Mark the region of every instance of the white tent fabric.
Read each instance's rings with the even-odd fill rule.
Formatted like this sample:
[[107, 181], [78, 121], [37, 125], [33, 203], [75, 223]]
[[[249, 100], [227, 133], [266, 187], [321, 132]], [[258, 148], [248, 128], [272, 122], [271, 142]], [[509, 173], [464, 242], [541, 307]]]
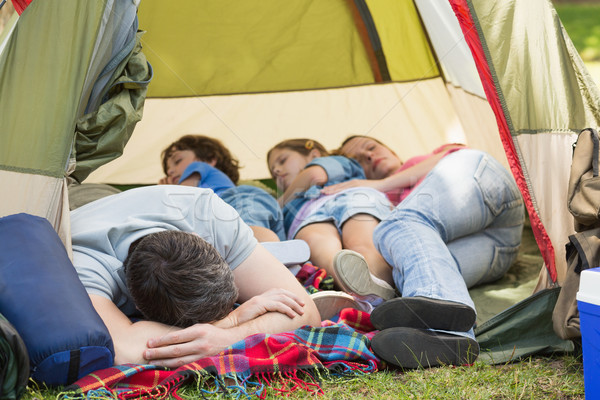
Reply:
[[414, 0], [428, 34], [447, 81], [454, 85], [485, 99], [483, 88], [474, 62], [461, 30], [460, 26], [448, 1]]
[[467, 95], [462, 100], [475, 107], [477, 102], [483, 113], [478, 113], [477, 129], [467, 132], [454, 108], [446, 86], [441, 78], [422, 81], [313, 91], [169, 99], [147, 99], [143, 119], [137, 126], [122, 157], [100, 168], [91, 174], [85, 182], [123, 184], [153, 184], [164, 175], [161, 169], [160, 152], [183, 134], [204, 134], [221, 139], [242, 162], [241, 179], [269, 178], [265, 154], [275, 143], [288, 138], [306, 137], [318, 140], [329, 148], [336, 148], [349, 134], [368, 134], [389, 143], [402, 159], [429, 151], [437, 146], [447, 142], [476, 143], [477, 147], [490, 152], [506, 165], [506, 159], [498, 135], [480, 135], [481, 121], [497, 133], [493, 115], [486, 102], [476, 97]]

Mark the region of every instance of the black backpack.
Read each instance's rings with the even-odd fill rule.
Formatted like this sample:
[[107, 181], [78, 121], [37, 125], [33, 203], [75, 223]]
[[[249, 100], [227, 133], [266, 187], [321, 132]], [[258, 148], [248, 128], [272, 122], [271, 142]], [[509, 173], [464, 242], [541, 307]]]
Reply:
[[13, 326], [0, 313], [0, 399], [5, 399], [16, 400], [22, 395], [28, 383], [29, 377], [29, 358], [27, 350], [23, 341]]

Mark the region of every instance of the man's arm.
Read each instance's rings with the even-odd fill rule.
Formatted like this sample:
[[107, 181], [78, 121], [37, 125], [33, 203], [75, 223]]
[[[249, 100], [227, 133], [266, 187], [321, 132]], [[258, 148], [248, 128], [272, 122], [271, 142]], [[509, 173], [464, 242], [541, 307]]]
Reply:
[[218, 328], [209, 324], [198, 324], [188, 328], [157, 336], [148, 341], [148, 348], [143, 355], [150, 363], [170, 367], [176, 367], [195, 360], [199, 358], [216, 354], [228, 346], [256, 333], [278, 333], [293, 330], [304, 325], [319, 326], [321, 320], [316, 306], [306, 291], [293, 275], [278, 260], [262, 247], [258, 245], [247, 259], [242, 262], [234, 271], [234, 277], [239, 289], [239, 301], [244, 302], [273, 288], [281, 288], [292, 292], [304, 302], [304, 313], [293, 318], [278, 312], [268, 312], [240, 325], [226, 329]]
[[[108, 328], [115, 347], [115, 364], [130, 363], [149, 363], [171, 367], [177, 367], [203, 357], [215, 355], [226, 347], [255, 333], [277, 333], [293, 330], [304, 325], [320, 326], [320, 316], [310, 296], [291, 273], [273, 256], [259, 244], [247, 259], [242, 262], [234, 271], [234, 277], [240, 293], [239, 302], [245, 302], [274, 288], [279, 288], [290, 292], [304, 304], [302, 315], [296, 315], [292, 318], [284, 313], [275, 311], [278, 306], [264, 307], [265, 313], [249, 321], [227, 328], [219, 327], [219, 323], [213, 324], [197, 324], [184, 329], [173, 327], [150, 321], [141, 321], [133, 323], [108, 299], [97, 295], [90, 295], [94, 307]], [[287, 314], [294, 315], [294, 311]]]
[[179, 328], [171, 327], [160, 323], [149, 321], [140, 321], [133, 324], [128, 317], [124, 315], [110, 299], [98, 295], [90, 294], [89, 296], [96, 311], [100, 316], [107, 327], [112, 338], [115, 352], [115, 364], [132, 363], [145, 364], [148, 362], [143, 357], [143, 353], [147, 348], [146, 344], [148, 339], [152, 337], [164, 335]]

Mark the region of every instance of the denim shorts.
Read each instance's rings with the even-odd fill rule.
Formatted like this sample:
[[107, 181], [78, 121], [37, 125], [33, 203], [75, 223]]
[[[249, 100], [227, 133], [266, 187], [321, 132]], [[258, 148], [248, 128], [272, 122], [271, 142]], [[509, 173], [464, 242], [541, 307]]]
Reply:
[[237, 211], [241, 218], [247, 225], [267, 228], [274, 232], [281, 240], [285, 239], [283, 223], [283, 215], [280, 207], [275, 198], [261, 188], [249, 185], [241, 185], [226, 190], [222, 192], [220, 197]]
[[307, 201], [297, 213], [290, 227], [288, 234], [288, 239], [293, 239], [301, 228], [313, 223], [324, 222], [331, 222], [336, 226], [340, 235], [342, 226], [350, 218], [358, 214], [367, 214], [372, 216], [379, 220], [386, 218], [391, 212], [392, 206], [385, 194], [375, 189], [364, 187], [348, 189], [336, 194], [332, 195], [323, 196], [316, 199]]

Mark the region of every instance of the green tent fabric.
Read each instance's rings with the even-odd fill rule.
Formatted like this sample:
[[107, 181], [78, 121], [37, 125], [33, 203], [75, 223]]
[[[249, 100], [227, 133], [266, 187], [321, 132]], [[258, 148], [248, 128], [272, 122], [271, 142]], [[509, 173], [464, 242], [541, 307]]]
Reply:
[[135, 124], [140, 118], [148, 82], [151, 77], [151, 70], [140, 50], [140, 34], [136, 35], [138, 1], [104, 1], [84, 2], [73, 0], [46, 0], [42, 1], [13, 1], [16, 9], [23, 12], [18, 18], [13, 18], [3, 34], [0, 46], [0, 122], [4, 132], [0, 137], [0, 177], [5, 188], [0, 195], [0, 216], [23, 212], [44, 217], [49, 220], [58, 232], [66, 246], [70, 248], [67, 193], [67, 177], [81, 181], [95, 168], [119, 156]]
[[17, 400], [24, 392], [29, 380], [29, 356], [23, 341], [13, 326], [0, 313], [0, 400]]
[[560, 291], [559, 287], [540, 291], [500, 313], [479, 326], [475, 330], [476, 338], [480, 346], [480, 354], [477, 360], [492, 364], [500, 364], [520, 359], [527, 356], [539, 354], [550, 354], [574, 351], [574, 345], [572, 341], [560, 339], [554, 332], [552, 322], [552, 312]]
[[107, 100], [100, 105], [97, 110], [83, 116], [77, 121], [76, 128], [75, 153], [76, 162], [75, 171], [69, 176], [81, 183], [95, 169], [119, 157], [131, 135], [136, 124], [141, 120], [147, 88], [152, 76], [152, 71], [144, 55], [141, 51], [141, 42], [142, 32], [138, 32], [136, 36], [136, 42], [134, 50], [122, 61], [106, 89]]
[[279, 7], [276, 0], [238, 2], [181, 0], [176, 6], [157, 0], [143, 0], [139, 8], [140, 28], [148, 31], [144, 39], [145, 52], [156, 73], [148, 92], [145, 117], [137, 126], [122, 157], [90, 174], [90, 182], [122, 184], [155, 184], [161, 176], [159, 159], [161, 150], [184, 133], [200, 133], [219, 138], [243, 161], [243, 179], [267, 178], [265, 153], [275, 142], [292, 137], [315, 137], [333, 149], [348, 135], [357, 133], [368, 134], [390, 144], [403, 159], [426, 152], [445, 142], [460, 141], [490, 153], [511, 169], [523, 194], [547, 271], [539, 287], [562, 283], [565, 267], [563, 248], [573, 224], [562, 195], [566, 189], [572, 144], [581, 128], [600, 125], [600, 93], [582, 63], [549, 0], [516, 1], [460, 0], [362, 0], [302, 1]]

